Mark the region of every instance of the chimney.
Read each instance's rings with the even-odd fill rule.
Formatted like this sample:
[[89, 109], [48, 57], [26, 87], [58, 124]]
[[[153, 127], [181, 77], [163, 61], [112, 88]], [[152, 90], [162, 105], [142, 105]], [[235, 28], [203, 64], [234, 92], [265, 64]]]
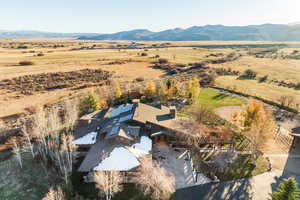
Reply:
[[174, 106], [172, 106], [168, 109], [170, 109], [170, 117], [175, 119], [176, 117], [176, 107]]

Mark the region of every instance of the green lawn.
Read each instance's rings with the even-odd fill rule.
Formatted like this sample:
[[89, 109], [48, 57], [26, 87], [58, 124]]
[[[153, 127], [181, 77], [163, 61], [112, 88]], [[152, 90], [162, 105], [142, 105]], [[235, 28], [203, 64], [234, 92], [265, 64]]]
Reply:
[[183, 117], [188, 117], [189, 115], [189, 109], [196, 104], [204, 105], [205, 106], [213, 110], [213, 109], [225, 106], [240, 106], [245, 104], [246, 103], [245, 100], [240, 99], [236, 97], [229, 96], [221, 93], [215, 90], [211, 89], [201, 89], [199, 97], [196, 100], [192, 105], [186, 106], [182, 109], [177, 112], [178, 116]]
[[216, 108], [226, 106], [239, 106], [244, 104], [245, 102], [244, 100], [224, 94], [220, 93], [217, 91], [210, 89], [201, 89], [199, 97], [196, 101], [195, 103], [199, 103], [207, 106], [213, 109]]

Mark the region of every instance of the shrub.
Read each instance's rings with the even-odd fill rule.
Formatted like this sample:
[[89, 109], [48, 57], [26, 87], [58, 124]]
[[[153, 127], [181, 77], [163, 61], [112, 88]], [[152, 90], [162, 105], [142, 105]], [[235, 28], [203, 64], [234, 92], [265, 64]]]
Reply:
[[295, 87], [296, 90], [300, 90], [300, 82], [296, 84]]
[[140, 77], [136, 78], [136, 80], [137, 82], [141, 82], [145, 80], [144, 79], [143, 77]]
[[38, 57], [43, 56], [45, 55], [42, 53], [38, 53], [37, 56], [40, 56]]
[[168, 62], [168, 60], [164, 58], [160, 58], [158, 61], [159, 64], [167, 64]]
[[22, 66], [34, 65], [34, 62], [30, 61], [21, 61], [20, 60], [19, 65]]
[[262, 83], [267, 81], [268, 77], [266, 74], [265, 76], [261, 77], [260, 77], [258, 81], [260, 82], [258, 83]]
[[154, 58], [159, 58], [160, 56], [159, 55], [155, 55]]
[[148, 54], [144, 52], [139, 55], [141, 56], [148, 56]]
[[237, 78], [239, 79], [255, 79], [257, 75], [257, 73], [250, 69], [247, 69], [247, 71], [246, 69], [242, 75]]
[[25, 45], [20, 45], [16, 48], [21, 49], [27, 49], [29, 47]]
[[34, 114], [37, 113], [38, 108], [35, 106], [28, 106], [30, 107], [26, 107], [24, 110], [30, 114]]

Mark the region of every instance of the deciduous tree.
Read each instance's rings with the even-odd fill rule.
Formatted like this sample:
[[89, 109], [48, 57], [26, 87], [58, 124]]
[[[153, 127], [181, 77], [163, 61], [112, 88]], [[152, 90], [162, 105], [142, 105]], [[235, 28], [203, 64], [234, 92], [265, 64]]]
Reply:
[[148, 80], [150, 81], [147, 81], [145, 92], [145, 94], [149, 97], [151, 97], [155, 95], [156, 91], [156, 87], [155, 83], [151, 80]]
[[11, 138], [10, 142], [12, 145], [13, 153], [14, 153], [19, 164], [21, 168], [23, 167], [22, 158], [22, 148], [18, 141], [17, 141], [16, 137], [12, 137], [14, 138]]
[[41, 199], [43, 200], [66, 200], [66, 198], [64, 194], [64, 193], [60, 187], [59, 187], [55, 189], [54, 188], [50, 188], [50, 189], [46, 195], [44, 195], [46, 196]]
[[252, 100], [254, 101], [250, 101], [243, 111], [241, 113], [235, 114], [233, 121], [239, 126], [242, 128], [248, 138], [251, 142], [252, 149], [256, 154], [262, 148], [266, 140], [267, 139], [271, 137], [274, 132], [276, 126], [274, 118], [271, 112], [265, 109], [263, 103], [256, 101]]
[[166, 84], [162, 81], [160, 81], [159, 87], [158, 92], [157, 90], [158, 95], [163, 102], [166, 98], [167, 94], [167, 89]]
[[174, 177], [168, 174], [166, 170], [157, 164], [156, 162], [149, 158], [145, 158], [141, 160], [141, 165], [137, 173], [136, 178], [136, 182], [138, 185], [141, 191], [146, 195], [151, 195], [151, 197], [155, 200], [165, 200], [170, 199], [170, 197], [175, 191], [175, 182]]
[[198, 78], [196, 77], [193, 78], [188, 81], [187, 89], [189, 98], [194, 99], [198, 98], [200, 93], [200, 82]]
[[105, 196], [106, 200], [111, 200], [114, 195], [119, 192], [123, 190], [122, 183], [124, 178], [122, 174], [118, 171], [97, 171], [96, 173], [95, 171], [94, 179], [96, 187], [100, 192], [98, 193], [102, 196]]
[[121, 98], [122, 94], [122, 92], [119, 81], [115, 81], [114, 86], [114, 95], [116, 99], [117, 97], [117, 99]]

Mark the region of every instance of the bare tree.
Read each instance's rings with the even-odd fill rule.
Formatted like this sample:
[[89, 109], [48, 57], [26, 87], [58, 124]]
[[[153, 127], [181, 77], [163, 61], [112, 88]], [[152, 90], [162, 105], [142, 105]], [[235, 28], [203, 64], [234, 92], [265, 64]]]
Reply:
[[189, 145], [187, 146], [192, 147], [198, 149], [200, 148], [200, 144], [203, 143], [203, 142], [208, 134], [209, 130], [206, 126], [195, 121], [191, 119], [179, 119], [181, 120], [176, 120], [174, 123], [174, 127], [176, 127], [180, 130], [182, 130], [181, 132], [177, 132], [176, 135], [178, 141], [184, 141], [184, 144]]
[[72, 172], [73, 162], [74, 161], [76, 157], [76, 153], [77, 147], [73, 142], [74, 139], [72, 135], [70, 134], [63, 134], [61, 137], [61, 145], [60, 143], [61, 148], [59, 153], [57, 156], [57, 160], [61, 160], [62, 167], [60, 168], [64, 169], [61, 171], [64, 176], [64, 181], [65, 179], [66, 184], [68, 184], [68, 177], [71, 172]]
[[120, 172], [118, 171], [97, 171], [94, 176], [94, 179], [96, 187], [100, 192], [98, 193], [102, 196], [105, 196], [106, 200], [111, 200], [114, 195], [119, 192], [123, 189], [121, 184], [122, 184], [124, 178]]
[[207, 124], [212, 124], [216, 123], [217, 119], [217, 117], [213, 110], [206, 106], [199, 104], [194, 104], [188, 111], [194, 120], [198, 122], [198, 123]]
[[0, 120], [0, 131], [2, 131], [6, 129], [6, 128], [5, 124], [3, 120]]
[[154, 200], [160, 200], [158, 199], [164, 200], [169, 199], [171, 196], [175, 191], [175, 182], [174, 177], [169, 175], [165, 169], [161, 167], [156, 163], [149, 158], [145, 158], [141, 160], [141, 165], [136, 175], [136, 176], [135, 180], [139, 187], [142, 192], [146, 195], [151, 195]]
[[[34, 155], [38, 155], [44, 165], [49, 165], [49, 163], [53, 165], [52, 167], [62, 176], [66, 184], [68, 184], [69, 175], [72, 171], [72, 167], [76, 154], [76, 146], [72, 143], [73, 141], [72, 130], [66, 127], [64, 133], [60, 130], [65, 126], [69, 126], [73, 124], [76, 119], [77, 114], [71, 114], [71, 112], [76, 112], [78, 111], [76, 107], [71, 105], [65, 105], [70, 108], [66, 113], [67, 118], [72, 118], [66, 120], [63, 126], [62, 121], [59, 117], [59, 112], [58, 108], [54, 108], [50, 110], [42, 110], [35, 115], [34, 114], [31, 130], [31, 137], [35, 137], [35, 142]], [[25, 135], [29, 144], [30, 137], [27, 130]], [[70, 102], [66, 104], [72, 104]]]
[[46, 195], [46, 196], [41, 199], [43, 200], [66, 200], [66, 198], [64, 194], [64, 193], [60, 187], [59, 187], [56, 189], [50, 188], [50, 189]]
[[26, 140], [25, 147], [29, 149], [31, 153], [33, 158], [35, 157], [34, 149], [34, 145], [31, 141], [31, 137], [27, 130], [26, 124], [25, 126], [23, 126], [22, 130], [23, 136], [25, 139]]
[[72, 100], [68, 100], [64, 102], [65, 116], [65, 126], [68, 127], [73, 126], [78, 118], [79, 114], [79, 101], [78, 99], [74, 99]]
[[21, 146], [18, 142], [16, 138], [17, 137], [12, 137], [10, 141], [13, 146], [12, 145], [13, 151], [13, 152], [16, 156], [18, 162], [21, 168], [23, 167], [22, 158], [22, 150]]

